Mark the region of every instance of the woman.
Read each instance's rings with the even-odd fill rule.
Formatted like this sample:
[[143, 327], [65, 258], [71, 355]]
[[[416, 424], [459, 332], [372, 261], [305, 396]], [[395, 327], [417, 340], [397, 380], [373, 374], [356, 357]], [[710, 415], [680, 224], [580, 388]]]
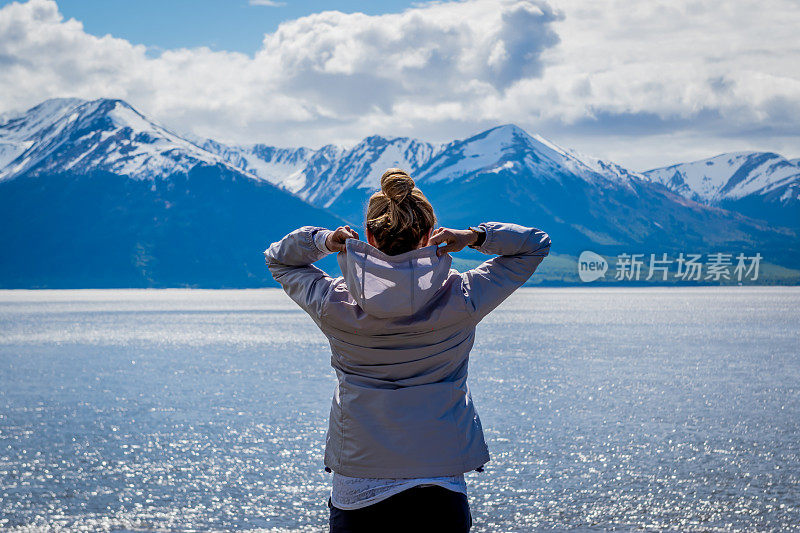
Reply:
[[[366, 243], [348, 225], [334, 230], [311, 226], [300, 227], [264, 251], [269, 270], [290, 297], [308, 313], [329, 340], [338, 383], [332, 403], [324, 457], [325, 469], [334, 473], [329, 507], [331, 531], [468, 531], [472, 525], [463, 473], [481, 469], [490, 457], [466, 381], [468, 361], [477, 323], [530, 277], [550, 250], [549, 235], [537, 229], [509, 223], [487, 222], [465, 230], [437, 228], [433, 207], [407, 174], [399, 169], [388, 169], [381, 178], [381, 190], [372, 195], [367, 208]], [[468, 246], [487, 254], [499, 255], [462, 274], [451, 268], [450, 254]], [[332, 278], [310, 263], [336, 251], [342, 277]]]

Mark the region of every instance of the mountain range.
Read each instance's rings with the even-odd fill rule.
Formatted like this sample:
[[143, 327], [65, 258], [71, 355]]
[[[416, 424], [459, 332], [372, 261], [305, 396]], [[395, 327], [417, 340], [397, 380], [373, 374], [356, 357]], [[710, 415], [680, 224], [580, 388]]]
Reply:
[[721, 154], [711, 158], [651, 170], [644, 173], [647, 178], [663, 185], [687, 198], [765, 220], [773, 224], [800, 228], [800, 159], [788, 160], [777, 153], [752, 151]]
[[[363, 233], [365, 205], [387, 167], [405, 168], [434, 205], [441, 226], [464, 227], [488, 220], [508, 220], [545, 229], [552, 237], [554, 255], [573, 256], [588, 248], [599, 253], [758, 252], [774, 264], [796, 269], [800, 264], [799, 230], [800, 162], [765, 152], [734, 153], [639, 173], [562, 147], [509, 123], [461, 140], [438, 144], [402, 137], [369, 136], [353, 147], [278, 148], [261, 144], [237, 145], [176, 133], [153, 122], [122, 100], [52, 99], [24, 112], [0, 115], [0, 244], [6, 252], [0, 266], [0, 287], [254, 287], [274, 285], [260, 255], [268, 244], [304, 224], [332, 227], [348, 223]], [[339, 271], [333, 257], [326, 257], [319, 265], [333, 274]], [[482, 259], [476, 251], [459, 253], [468, 262]]]

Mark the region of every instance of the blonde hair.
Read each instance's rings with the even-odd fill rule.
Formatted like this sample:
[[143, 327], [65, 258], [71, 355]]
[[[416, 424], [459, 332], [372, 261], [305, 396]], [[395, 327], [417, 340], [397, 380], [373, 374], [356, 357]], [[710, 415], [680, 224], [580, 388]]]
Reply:
[[390, 168], [381, 176], [381, 190], [376, 192], [370, 197], [366, 217], [366, 226], [372, 234], [380, 250], [389, 255], [397, 255], [415, 249], [423, 237], [434, 227], [436, 220], [433, 207], [420, 189], [416, 188], [414, 180], [404, 171], [398, 168]]

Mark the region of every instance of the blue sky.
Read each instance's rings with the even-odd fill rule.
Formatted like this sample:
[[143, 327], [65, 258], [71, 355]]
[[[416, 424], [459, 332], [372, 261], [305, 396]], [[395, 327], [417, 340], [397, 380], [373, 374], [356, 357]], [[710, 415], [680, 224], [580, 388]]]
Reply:
[[[260, 48], [265, 33], [274, 31], [279, 23], [328, 9], [334, 9], [348, 13], [363, 12], [371, 15], [399, 11], [411, 6], [414, 2], [393, 0], [336, 2], [308, 1], [269, 2], [265, 4], [251, 3], [246, 0], [59, 0], [58, 5], [64, 17], [79, 19], [88, 33], [98, 36], [109, 34], [159, 50], [174, 48], [207, 46], [216, 50], [229, 50], [252, 54]], [[0, 0], [0, 7], [9, 4], [11, 0]]]
[[408, 136], [438, 142], [463, 138], [499, 124], [512, 123], [559, 144], [639, 170], [736, 151], [755, 150], [774, 151], [789, 157], [800, 157], [800, 48], [797, 43], [800, 13], [795, 0], [651, 0], [633, 3], [608, 0], [469, 0], [425, 2], [271, 2], [267, 0], [128, 0], [0, 0], [0, 112], [24, 110], [50, 97], [122, 98], [153, 120], [179, 132], [226, 142], [318, 147], [327, 143], [352, 144], [369, 135]]

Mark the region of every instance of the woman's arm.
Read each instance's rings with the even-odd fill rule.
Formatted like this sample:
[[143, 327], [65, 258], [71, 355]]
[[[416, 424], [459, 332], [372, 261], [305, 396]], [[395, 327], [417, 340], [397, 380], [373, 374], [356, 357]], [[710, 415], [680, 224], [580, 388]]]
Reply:
[[266, 263], [273, 277], [293, 300], [316, 320], [321, 316], [327, 294], [333, 280], [326, 272], [310, 264], [333, 252], [344, 250], [344, 243], [347, 238], [358, 238], [358, 234], [347, 226], [341, 227], [333, 231], [318, 226], [304, 226], [292, 232], [279, 241], [272, 243], [264, 252]]
[[[474, 248], [483, 253], [500, 255], [482, 263], [478, 266], [461, 274], [463, 280], [465, 293], [473, 310], [473, 318], [478, 322], [528, 280], [549, 252], [551, 243], [549, 236], [541, 230], [512, 223], [486, 222], [478, 226], [486, 232], [485, 242]], [[439, 250], [449, 251], [457, 251], [475, 243], [478, 235], [470, 230], [453, 230], [442, 228], [430, 238], [429, 244], [448, 243]]]

